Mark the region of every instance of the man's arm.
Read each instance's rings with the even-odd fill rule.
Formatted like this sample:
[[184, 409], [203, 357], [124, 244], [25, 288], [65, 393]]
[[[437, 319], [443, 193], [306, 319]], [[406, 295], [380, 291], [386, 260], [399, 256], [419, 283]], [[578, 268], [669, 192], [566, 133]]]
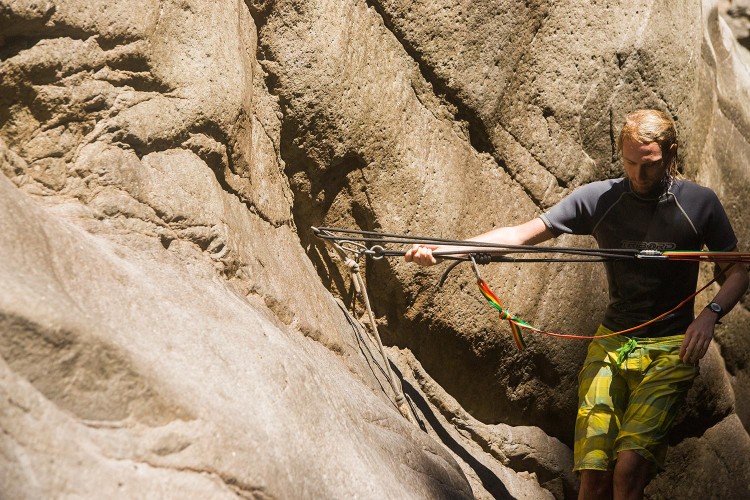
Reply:
[[[680, 350], [680, 357], [683, 362], [695, 364], [705, 355], [713, 337], [715, 325], [718, 320], [717, 314], [705, 307], [686, 330], [685, 337]], [[747, 266], [739, 262], [733, 265], [726, 263], [719, 264], [723, 270], [732, 265], [726, 272], [726, 278], [719, 291], [712, 301], [720, 305], [726, 315], [738, 302], [747, 289], [750, 282]], [[737, 251], [736, 246], [732, 251]]]
[[[542, 220], [538, 217], [520, 225], [496, 228], [480, 235], [467, 240], [486, 243], [514, 245], [534, 245], [549, 240], [555, 236], [546, 226]], [[424, 266], [436, 264], [437, 260], [434, 254], [443, 251], [463, 251], [467, 252], [487, 250], [480, 247], [462, 246], [464, 247], [429, 245], [414, 245], [405, 255], [405, 260]]]

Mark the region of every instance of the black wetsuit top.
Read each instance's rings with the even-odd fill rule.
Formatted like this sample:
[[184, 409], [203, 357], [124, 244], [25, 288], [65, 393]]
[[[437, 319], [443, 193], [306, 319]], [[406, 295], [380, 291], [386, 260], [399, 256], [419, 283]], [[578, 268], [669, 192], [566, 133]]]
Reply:
[[[628, 179], [622, 178], [591, 183], [576, 190], [540, 217], [555, 236], [564, 233], [593, 235], [600, 248], [615, 248], [667, 250], [700, 250], [705, 246], [714, 251], [729, 251], [737, 245], [737, 239], [726, 214], [717, 196], [712, 190], [684, 180], [674, 180], [662, 196], [652, 199], [643, 198], [631, 191]], [[671, 309], [695, 291], [699, 266], [697, 262], [653, 261], [636, 259], [606, 262], [610, 301], [602, 324], [615, 332], [638, 325]], [[632, 336], [659, 337], [683, 333], [694, 318], [693, 301], [648, 327], [632, 332]]]

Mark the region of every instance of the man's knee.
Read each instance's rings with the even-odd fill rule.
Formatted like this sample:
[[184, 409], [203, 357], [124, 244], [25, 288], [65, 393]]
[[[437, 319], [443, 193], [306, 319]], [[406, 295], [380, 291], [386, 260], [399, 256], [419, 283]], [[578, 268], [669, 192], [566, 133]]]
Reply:
[[625, 450], [618, 453], [613, 478], [613, 486], [615, 491], [642, 491], [651, 479], [653, 468], [652, 462], [633, 450]]
[[579, 499], [586, 500], [604, 498], [609, 500], [612, 496], [612, 471], [588, 470], [581, 470], [580, 481]]

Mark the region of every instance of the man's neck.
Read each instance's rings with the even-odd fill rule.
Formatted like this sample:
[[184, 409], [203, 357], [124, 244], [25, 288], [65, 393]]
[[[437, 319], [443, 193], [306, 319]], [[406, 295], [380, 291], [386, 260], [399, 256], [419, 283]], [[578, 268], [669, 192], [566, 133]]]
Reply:
[[660, 199], [667, 194], [672, 184], [673, 180], [670, 176], [665, 176], [660, 183], [659, 183], [652, 189], [644, 193], [636, 191], [633, 188], [632, 184], [628, 179], [628, 184], [630, 191], [637, 197], [646, 200], [656, 200]]

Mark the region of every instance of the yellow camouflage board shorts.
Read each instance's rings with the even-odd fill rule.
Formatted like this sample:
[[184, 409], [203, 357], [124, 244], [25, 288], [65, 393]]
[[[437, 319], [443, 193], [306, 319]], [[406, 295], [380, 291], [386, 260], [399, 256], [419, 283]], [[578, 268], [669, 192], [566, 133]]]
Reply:
[[[697, 366], [686, 364], [680, 360], [679, 353], [684, 334], [661, 338], [630, 338], [622, 336], [594, 339], [589, 346], [586, 360], [579, 376], [579, 407], [576, 422], [574, 450], [574, 469], [613, 470], [617, 453], [624, 450], [634, 450], [662, 469], [667, 449], [667, 435], [694, 379], [698, 373]], [[606, 335], [612, 331], [600, 325], [596, 335]]]

